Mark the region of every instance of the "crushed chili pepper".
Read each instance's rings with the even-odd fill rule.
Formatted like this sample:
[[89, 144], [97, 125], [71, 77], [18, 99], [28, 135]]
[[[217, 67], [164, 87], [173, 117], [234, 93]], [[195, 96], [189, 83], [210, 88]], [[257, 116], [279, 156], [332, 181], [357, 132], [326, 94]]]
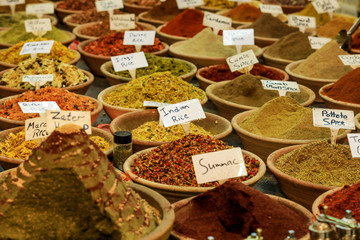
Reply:
[[[211, 187], [218, 186], [219, 182], [213, 182], [201, 184], [197, 184], [196, 178], [191, 156], [199, 154], [224, 150], [232, 148], [222, 141], [213, 138], [209, 136], [189, 134], [182, 138], [162, 145], [145, 154], [141, 155], [135, 160], [133, 165], [131, 168], [132, 172], [141, 178], [151, 181], [164, 184], [181, 186], [204, 187]], [[248, 175], [243, 177], [230, 179], [237, 181], [246, 181], [253, 177], [258, 173], [260, 162], [256, 159], [243, 154], [245, 164]]]
[[95, 8], [95, 0], [63, 0], [59, 5], [58, 3], [58, 8], [69, 10], [78, 10], [80, 11], [87, 10]]
[[[90, 43], [84, 47], [84, 51], [92, 54], [104, 56], [114, 56], [126, 54], [136, 52], [134, 45], [123, 45], [124, 36], [124, 32], [115, 32], [117, 33], [110, 34], [96, 40]], [[154, 45], [145, 45], [141, 47], [141, 51], [146, 53], [150, 53], [157, 52], [165, 48], [164, 44], [157, 38], [155, 38]]]

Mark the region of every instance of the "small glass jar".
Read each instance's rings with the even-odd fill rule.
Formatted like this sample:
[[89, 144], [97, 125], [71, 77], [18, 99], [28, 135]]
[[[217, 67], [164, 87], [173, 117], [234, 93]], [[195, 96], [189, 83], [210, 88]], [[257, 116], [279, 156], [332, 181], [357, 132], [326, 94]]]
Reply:
[[114, 134], [113, 162], [114, 166], [122, 171], [123, 171], [123, 165], [126, 159], [131, 156], [133, 152], [132, 147], [132, 136], [131, 132], [127, 131], [116, 131]]

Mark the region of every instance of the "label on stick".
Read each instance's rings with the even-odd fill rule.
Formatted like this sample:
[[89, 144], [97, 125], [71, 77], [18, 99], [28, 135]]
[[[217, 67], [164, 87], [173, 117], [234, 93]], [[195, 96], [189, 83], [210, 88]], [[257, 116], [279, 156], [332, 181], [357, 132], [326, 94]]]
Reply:
[[275, 90], [289, 92], [300, 92], [299, 86], [298, 86], [297, 82], [288, 81], [284, 81], [266, 80], [261, 80], [262, 84], [264, 89], [271, 90]]
[[171, 105], [171, 104], [159, 102], [148, 101], [144, 101], [143, 104], [143, 106], [148, 107], [161, 107]]
[[50, 134], [53, 131], [57, 128], [63, 125], [71, 123], [79, 126], [83, 128], [87, 134], [91, 134], [91, 112], [89, 111], [46, 111], [47, 132]]
[[54, 42], [54, 40], [47, 40], [49, 41], [44, 41], [28, 42], [24, 44], [21, 50], [20, 55], [29, 54], [48, 53], [50, 53], [52, 47]]
[[232, 72], [236, 71], [251, 65], [258, 63], [258, 59], [257, 59], [255, 54], [254, 54], [253, 50], [249, 50], [244, 52], [230, 57], [226, 59], [227, 64], [228, 64], [231, 71]]
[[232, 25], [232, 19], [230, 18], [209, 12], [204, 11], [203, 25], [206, 26], [218, 29], [230, 29]]
[[47, 109], [48, 110], [61, 110], [55, 101], [40, 101], [38, 102], [18, 102], [19, 105], [23, 113], [45, 113]]
[[360, 54], [353, 54], [351, 55], [338, 55], [338, 56], [345, 66], [346, 65], [360, 65]]
[[22, 82], [28, 82], [32, 85], [35, 86], [37, 81], [38, 82], [39, 82], [40, 87], [41, 86], [45, 84], [45, 83], [49, 81], [53, 81], [53, 74], [42, 74], [38, 75], [23, 75]]
[[111, 61], [112, 61], [115, 72], [139, 68], [147, 67], [148, 65], [144, 52], [137, 52], [135, 53], [134, 53], [122, 55], [111, 57]]
[[237, 30], [224, 30], [223, 33], [223, 45], [254, 45], [254, 29], [241, 29]]
[[125, 31], [123, 45], [154, 45], [156, 31]]
[[330, 38], [318, 37], [316, 37], [308, 36], [309, 41], [312, 49], [319, 49], [331, 40]]
[[290, 26], [299, 27], [300, 29], [311, 28], [316, 28], [316, 21], [314, 17], [303, 16], [297, 15], [288, 15], [288, 22]]
[[335, 0], [316, 0], [312, 2], [313, 5], [318, 14], [326, 13], [328, 12], [332, 12], [340, 8], [340, 7], [337, 1]]
[[21, 4], [25, 4], [25, 0], [0, 0], [0, 6], [11, 5]]
[[97, 0], [99, 1], [95, 1], [96, 8], [98, 12], [107, 11], [111, 10], [120, 9], [124, 7], [123, 4], [122, 0]]
[[280, 14], [283, 14], [283, 10], [281, 6], [282, 5], [268, 4], [260, 4], [260, 9], [262, 13], [269, 13], [276, 16]]
[[110, 30], [123, 30], [134, 29], [135, 27], [135, 14], [117, 14], [115, 15], [110, 15]]
[[26, 4], [26, 14], [53, 14], [54, 12], [54, 4], [52, 3], [39, 3], [37, 4]]
[[43, 18], [41, 19], [36, 19], [26, 20], [24, 21], [25, 27], [26, 32], [44, 32], [51, 31], [52, 29], [51, 20], [48, 18]]
[[199, 184], [210, 182], [237, 177], [243, 176], [247, 176], [247, 173], [243, 158], [243, 156], [240, 148], [229, 149], [215, 152], [205, 153], [206, 154], [193, 155], [192, 158], [194, 168], [197, 181], [198, 185]]
[[49, 135], [46, 129], [47, 127], [46, 121], [46, 117], [44, 116], [42, 116], [38, 118], [34, 118], [25, 120], [25, 139], [26, 141], [40, 138], [44, 138], [48, 136], [50, 136]]
[[176, 0], [178, 8], [178, 9], [182, 9], [194, 7], [204, 5], [204, 1], [202, 0]]
[[347, 134], [348, 141], [349, 143], [353, 159], [354, 158], [359, 158], [360, 156], [360, 134], [358, 133], [349, 133], [351, 134]]
[[352, 111], [345, 110], [331, 109], [317, 108], [313, 108], [313, 122], [314, 126], [319, 127], [325, 127], [335, 129], [355, 129], [354, 114], [354, 112]]

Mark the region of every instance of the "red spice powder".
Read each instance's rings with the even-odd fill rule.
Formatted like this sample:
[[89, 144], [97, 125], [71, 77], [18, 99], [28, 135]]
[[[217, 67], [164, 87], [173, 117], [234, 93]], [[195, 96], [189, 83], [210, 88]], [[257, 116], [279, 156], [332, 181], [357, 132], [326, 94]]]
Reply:
[[96, 7], [95, 4], [95, 0], [64, 0], [63, 2], [58, 5], [58, 7], [63, 9], [70, 10], [82, 10], [80, 11], [92, 9]]

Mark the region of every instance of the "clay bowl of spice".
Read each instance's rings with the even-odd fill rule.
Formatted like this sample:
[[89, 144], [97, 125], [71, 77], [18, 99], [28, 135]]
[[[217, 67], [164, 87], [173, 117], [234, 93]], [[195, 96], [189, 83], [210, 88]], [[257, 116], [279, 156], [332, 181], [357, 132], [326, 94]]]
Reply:
[[54, 8], [56, 14], [61, 22], [63, 22], [64, 18], [69, 15], [74, 14], [80, 13], [84, 11], [80, 10], [73, 10], [61, 8], [60, 9], [59, 5], [64, 3], [64, 1], [60, 1], [55, 3]]
[[[331, 203], [329, 204], [339, 204], [340, 201], [345, 203], [344, 204], [345, 205], [349, 205], [344, 202], [349, 200], [350, 199], [346, 199], [344, 195], [340, 196], [339, 194], [343, 194], [340, 190], [345, 189], [341, 187], [339, 187], [327, 191], [323, 193], [319, 196], [316, 199], [313, 203], [312, 208], [312, 212], [315, 216], [319, 216], [320, 214], [320, 207], [322, 211], [322, 206], [324, 203], [325, 198], [331, 199]], [[342, 214], [345, 215], [345, 210], [352, 210], [354, 209], [346, 208], [343, 212]], [[336, 213], [338, 209], [335, 208], [334, 210], [332, 207], [330, 211], [336, 211]], [[327, 215], [332, 216], [334, 215], [328, 213]], [[359, 199], [354, 199], [354, 201], [357, 201]], [[330, 209], [328, 205], [328, 211]], [[340, 218], [340, 219], [344, 217], [344, 216]]]
[[67, 28], [72, 31], [75, 27], [79, 26], [82, 24], [73, 23], [68, 20], [70, 19], [77, 14], [69, 14], [71, 15], [66, 15], [68, 16], [64, 17], [63, 21]]
[[360, 134], [360, 113], [358, 113], [355, 117], [355, 125], [358, 133], [359, 132]]
[[161, 31], [161, 29], [167, 24], [162, 24], [156, 28], [156, 33], [160, 40], [170, 45], [174, 43], [188, 39], [187, 37], [177, 36], [168, 34]]
[[127, 3], [129, 2], [124, 1], [123, 6], [124, 4], [124, 11], [130, 13], [136, 13], [134, 14], [138, 15], [142, 13], [150, 10], [153, 6], [138, 5]]
[[167, 23], [167, 21], [160, 20], [154, 19], [147, 17], [148, 13], [148, 11], [144, 12], [143, 12], [138, 15], [139, 20], [143, 22], [148, 23], [157, 27], [159, 26]]
[[[137, 152], [148, 148], [155, 147], [170, 141], [166, 141], [165, 139], [169, 138], [171, 139], [176, 136], [182, 137], [181, 136], [185, 135], [181, 127], [177, 126], [178, 127], [169, 128], [159, 127], [159, 112], [155, 109], [149, 109], [149, 110], [130, 112], [117, 117], [110, 123], [110, 128], [113, 133], [117, 131], [130, 131], [134, 134], [132, 136], [133, 151]], [[200, 131], [204, 130], [207, 132], [211, 133], [213, 138], [223, 140], [232, 132], [232, 127], [230, 122], [224, 118], [217, 115], [205, 112], [206, 117], [207, 118], [191, 122], [202, 129], [197, 129], [193, 130], [190, 127], [190, 133], [195, 133], [192, 131]], [[161, 138], [165, 140], [158, 140], [155, 138]], [[141, 136], [141, 139], [137, 138], [136, 136]], [[155, 139], [157, 140], [150, 140], [150, 137]], [[152, 137], [152, 134], [157, 136]], [[152, 125], [148, 122], [154, 123]], [[149, 125], [142, 125], [147, 123]]]

